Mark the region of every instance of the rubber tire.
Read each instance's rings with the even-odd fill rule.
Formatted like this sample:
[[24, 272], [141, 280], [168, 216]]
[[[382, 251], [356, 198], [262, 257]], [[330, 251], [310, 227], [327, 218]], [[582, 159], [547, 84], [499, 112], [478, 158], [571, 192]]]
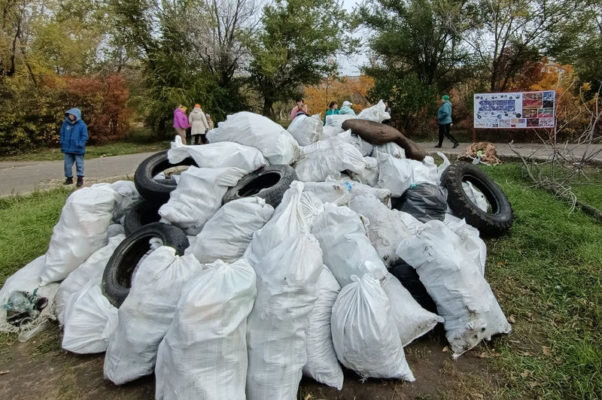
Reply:
[[123, 225], [126, 236], [130, 235], [142, 227], [152, 223], [158, 222], [161, 218], [158, 211], [162, 204], [145, 200], [137, 201], [126, 214], [124, 220]]
[[[228, 190], [223, 198], [223, 205], [227, 202], [245, 197], [257, 196], [262, 198], [275, 209], [282, 200], [284, 194], [288, 189], [293, 181], [298, 178], [294, 169], [288, 165], [269, 165], [261, 168], [253, 172], [242, 177], [236, 185]], [[258, 187], [262, 189], [257, 191]]]
[[174, 190], [176, 186], [175, 180], [171, 179], [161, 179], [157, 180], [153, 178], [159, 173], [171, 167], [185, 165], [189, 165], [197, 166], [192, 158], [187, 158], [181, 162], [176, 164], [171, 164], [168, 159], [166, 150], [157, 153], [149, 157], [140, 163], [134, 175], [134, 182], [138, 191], [143, 198], [149, 201], [163, 204], [169, 200], [170, 192]]
[[416, 270], [400, 258], [399, 260], [392, 265], [389, 272], [394, 275], [409, 292], [416, 301], [425, 309], [434, 313], [437, 313], [437, 308], [435, 303], [420, 280]]
[[[481, 169], [471, 164], [464, 162], [456, 162], [448, 167], [442, 175], [441, 183], [448, 191], [447, 203], [457, 217], [466, 219], [467, 223], [478, 229], [482, 237], [488, 238], [500, 236], [507, 233], [513, 222], [513, 211], [509, 201], [500, 187]], [[491, 207], [492, 212], [486, 212], [478, 208], [467, 196], [462, 186], [462, 181], [469, 181], [484, 194]]]
[[153, 223], [144, 226], [124, 239], [116, 249], [106, 265], [102, 280], [102, 292], [112, 305], [119, 308], [129, 293], [131, 285], [131, 278], [135, 268], [140, 260], [150, 248], [149, 239], [157, 237], [163, 241], [163, 245], [173, 247], [178, 255], [182, 255], [189, 244], [188, 239], [184, 231], [177, 227], [171, 225], [160, 223]]

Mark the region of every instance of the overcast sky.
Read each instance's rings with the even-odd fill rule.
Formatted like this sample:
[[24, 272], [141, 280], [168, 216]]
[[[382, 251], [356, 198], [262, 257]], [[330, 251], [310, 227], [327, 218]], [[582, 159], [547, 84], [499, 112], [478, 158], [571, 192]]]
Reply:
[[[360, 67], [368, 63], [368, 59], [365, 49], [359, 48], [355, 55], [347, 57], [342, 56], [338, 57], [339, 71], [341, 75], [348, 76], [356, 76], [360, 74]], [[355, 6], [361, 2], [361, 0], [343, 0], [343, 7], [348, 11], [352, 11]], [[355, 34], [360, 38], [359, 35]]]

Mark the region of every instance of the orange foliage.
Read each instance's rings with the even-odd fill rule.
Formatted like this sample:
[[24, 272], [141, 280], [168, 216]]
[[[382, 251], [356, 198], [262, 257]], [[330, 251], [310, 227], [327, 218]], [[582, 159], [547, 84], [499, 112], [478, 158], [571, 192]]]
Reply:
[[352, 107], [357, 113], [370, 105], [367, 99], [367, 93], [374, 85], [374, 79], [366, 75], [362, 75], [358, 77], [341, 77], [343, 78], [330, 77], [323, 79], [319, 85], [305, 87], [304, 98], [311, 114], [315, 114], [320, 113], [322, 117], [330, 102], [335, 100], [340, 107], [345, 99], [353, 103]]

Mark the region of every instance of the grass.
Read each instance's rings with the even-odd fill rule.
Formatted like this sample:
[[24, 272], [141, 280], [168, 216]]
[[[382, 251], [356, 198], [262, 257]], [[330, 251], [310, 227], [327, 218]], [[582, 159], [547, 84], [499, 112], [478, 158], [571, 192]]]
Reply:
[[[476, 351], [488, 357], [488, 369], [496, 374], [493, 398], [516, 399], [602, 399], [602, 333], [600, 326], [602, 315], [602, 226], [579, 211], [569, 213], [569, 207], [545, 191], [532, 189], [517, 162], [485, 169], [501, 186], [512, 203], [515, 214], [515, 222], [508, 236], [488, 241], [487, 278], [507, 316], [514, 321], [512, 333], [480, 346]], [[69, 191], [62, 189], [0, 200], [0, 216], [3, 226], [0, 236], [0, 284], [12, 273], [45, 251], [54, 225]], [[479, 389], [471, 376], [459, 376], [458, 380], [466, 393]], [[602, 194], [602, 186], [579, 185], [580, 190], [597, 200]], [[0, 335], [0, 356], [6, 357], [5, 347], [15, 339]]]
[[[154, 142], [143, 143], [133, 142], [116, 142], [103, 145], [90, 145], [86, 147], [86, 159], [138, 153], [145, 152], [150, 152], [162, 150], [169, 148], [169, 141], [158, 141]], [[42, 148], [30, 152], [7, 156], [0, 156], [0, 161], [44, 161], [63, 160], [63, 155], [59, 148]]]

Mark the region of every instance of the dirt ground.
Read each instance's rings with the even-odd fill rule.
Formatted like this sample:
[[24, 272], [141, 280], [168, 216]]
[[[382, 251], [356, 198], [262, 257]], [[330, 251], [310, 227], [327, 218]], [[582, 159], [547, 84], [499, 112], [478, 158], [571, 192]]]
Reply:
[[[152, 376], [118, 387], [103, 379], [103, 355], [80, 356], [60, 350], [60, 329], [54, 323], [49, 329], [25, 343], [16, 342], [0, 347], [0, 399], [48, 399], [94, 399], [113, 400], [122, 399], [133, 400], [154, 398], [154, 380]], [[350, 371], [345, 371], [345, 381], [343, 390], [339, 391], [317, 383], [304, 377], [300, 387], [298, 398], [304, 400], [336, 400], [451, 399], [489, 399], [495, 387], [496, 375], [489, 370], [487, 359], [479, 358], [482, 346], [453, 361], [449, 351], [443, 351], [446, 345], [443, 332], [440, 327], [424, 338], [406, 348], [406, 355], [417, 381], [412, 383], [398, 381], [370, 379], [362, 383], [359, 377]]]

